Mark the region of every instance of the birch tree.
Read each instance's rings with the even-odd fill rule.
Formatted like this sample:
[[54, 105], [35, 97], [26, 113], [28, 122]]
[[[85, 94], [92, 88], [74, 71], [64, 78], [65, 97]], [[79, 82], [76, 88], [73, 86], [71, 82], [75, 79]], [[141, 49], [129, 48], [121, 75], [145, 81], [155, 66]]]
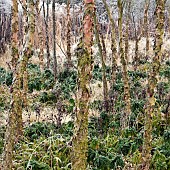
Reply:
[[149, 56], [149, 35], [148, 24], [149, 26], [148, 19], [148, 12], [149, 8], [150, 0], [146, 0], [145, 2], [144, 17], [144, 32], [146, 39], [146, 49], [145, 58], [147, 59]]
[[55, 81], [57, 78], [57, 65], [56, 50], [56, 25], [55, 10], [55, 0], [53, 0], [52, 3], [52, 9], [53, 23], [53, 58], [54, 66], [53, 67], [54, 77]]
[[161, 63], [162, 53], [162, 49], [164, 30], [164, 20], [165, 4], [165, 0], [155, 0], [156, 4], [155, 14], [156, 20], [155, 42], [154, 45], [154, 56], [151, 65], [151, 69], [148, 80], [148, 88], [147, 93], [148, 97], [147, 108], [145, 116], [144, 134], [143, 155], [143, 169], [145, 170], [149, 170], [150, 168], [151, 155], [152, 143], [152, 117], [154, 116], [155, 112], [155, 106], [156, 102], [155, 95], [155, 89], [157, 85], [158, 82], [159, 70]]
[[21, 99], [20, 82], [20, 78], [18, 64], [19, 55], [18, 48], [18, 20], [18, 4], [17, 0], [13, 0], [12, 17], [12, 45], [11, 50], [13, 71], [14, 75], [13, 83], [11, 87], [12, 98], [11, 101], [11, 108], [9, 112], [8, 118], [8, 122], [5, 135], [5, 140], [3, 156], [3, 165], [2, 169], [5, 170], [12, 170], [13, 164], [13, 155], [14, 145], [17, 140], [17, 138], [22, 132], [22, 103]]
[[[103, 91], [104, 103], [105, 111], [108, 111], [108, 89], [106, 75], [106, 68], [105, 59], [104, 59], [106, 55], [106, 49], [104, 39], [104, 37], [102, 37], [102, 43], [101, 43], [98, 29], [98, 23], [96, 13], [94, 16], [94, 20], [95, 32], [96, 42], [98, 46], [99, 54], [101, 60], [102, 66], [102, 75], [103, 87]], [[101, 44], [103, 44], [103, 48], [102, 50], [102, 46]]]
[[127, 69], [127, 62], [125, 58], [123, 46], [123, 34], [122, 30], [123, 16], [123, 8], [124, 4], [122, 3], [125, 3], [121, 0], [119, 0], [117, 1], [118, 11], [118, 24], [119, 40], [119, 53], [121, 61], [123, 73], [122, 74], [124, 85], [124, 95], [125, 109], [124, 114], [126, 115], [124, 115], [122, 123], [123, 123], [123, 127], [127, 127], [128, 117], [130, 116], [131, 112], [131, 107], [130, 94], [129, 79]]
[[106, 0], [102, 0], [108, 15], [109, 19], [111, 23], [111, 38], [112, 36], [111, 40], [111, 44], [112, 56], [112, 77], [111, 86], [113, 86], [115, 82], [116, 76], [117, 65], [116, 61], [118, 57], [117, 56], [116, 38], [115, 27], [115, 23], [112, 16], [111, 12], [107, 3], [106, 4]]
[[87, 162], [88, 142], [88, 120], [89, 106], [90, 92], [89, 85], [91, 77], [93, 59], [92, 58], [92, 53], [91, 46], [92, 48], [93, 28], [93, 22], [94, 10], [95, 6], [94, 4], [94, 0], [84, 0], [85, 9], [84, 10], [83, 31], [83, 36], [81, 41], [78, 46], [77, 52], [78, 62], [78, 97], [77, 95], [78, 103], [78, 109], [76, 114], [75, 127], [74, 135], [73, 139], [72, 164], [72, 169], [75, 170], [85, 170], [87, 166]]
[[71, 25], [70, 10], [70, 0], [68, 0], [67, 3], [67, 61], [68, 69], [71, 65]]
[[45, 28], [46, 40], [45, 45], [46, 43], [47, 58], [47, 68], [51, 67], [50, 66], [50, 61], [51, 63], [50, 59], [50, 55], [49, 40], [49, 35], [48, 31], [49, 25], [48, 20], [49, 22], [49, 0], [47, 0], [46, 6], [47, 8], [47, 13], [45, 8], [45, 4], [44, 0], [43, 1], [43, 12], [44, 18]]

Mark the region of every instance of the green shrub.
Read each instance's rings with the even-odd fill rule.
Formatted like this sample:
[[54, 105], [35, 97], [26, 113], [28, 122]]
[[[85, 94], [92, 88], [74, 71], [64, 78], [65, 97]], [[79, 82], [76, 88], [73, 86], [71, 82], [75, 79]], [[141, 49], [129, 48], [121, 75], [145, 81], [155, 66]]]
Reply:
[[167, 65], [163, 67], [160, 69], [159, 75], [166, 78], [170, 79], [170, 65]]
[[170, 160], [170, 159], [167, 159], [165, 155], [160, 152], [161, 151], [156, 150], [152, 158], [151, 167], [153, 170], [168, 170], [168, 165], [167, 164]]
[[45, 123], [36, 122], [38, 123], [33, 123], [32, 125], [25, 128], [24, 133], [25, 137], [26, 137], [31, 141], [33, 141], [39, 138], [41, 137], [39, 136], [42, 136], [49, 137], [50, 133], [51, 130], [56, 131], [57, 127], [53, 124]]
[[2, 154], [3, 150], [4, 143], [5, 133], [5, 126], [1, 126], [0, 129], [0, 154]]
[[[96, 80], [102, 81], [102, 68], [97, 64], [93, 66], [95, 67], [94, 68], [92, 73], [92, 77], [95, 81]], [[111, 69], [111, 67], [110, 66], [106, 66], [106, 75], [107, 79], [110, 79]]]
[[6, 71], [4, 68], [0, 67], [0, 84], [7, 84], [5, 85], [10, 86], [12, 84], [13, 76], [12, 72]]
[[38, 65], [33, 64], [29, 63], [28, 65], [28, 69], [29, 77], [28, 84], [29, 92], [33, 92], [33, 90], [35, 90], [39, 91], [43, 89], [46, 90], [52, 89], [54, 85], [54, 76], [51, 70], [47, 69], [42, 72], [41, 71]]
[[69, 70], [67, 69], [65, 70], [59, 74], [58, 78], [58, 82], [59, 82], [55, 88], [55, 90], [59, 90], [61, 91], [61, 95], [65, 98], [63, 99], [70, 99], [71, 97], [71, 93], [75, 92], [77, 83], [77, 72], [73, 70]]
[[27, 162], [25, 163], [25, 167], [30, 168], [28, 169], [39, 170], [50, 170], [51, 169], [49, 165], [45, 164], [45, 163], [34, 160], [29, 161], [31, 162]]
[[41, 88], [44, 89], [48, 90], [53, 88], [55, 82], [54, 81], [54, 76], [51, 70], [47, 69], [42, 73], [42, 84]]
[[50, 91], [51, 92], [41, 92], [39, 96], [39, 101], [42, 103], [52, 104], [57, 102], [57, 98], [55, 94], [54, 93]]

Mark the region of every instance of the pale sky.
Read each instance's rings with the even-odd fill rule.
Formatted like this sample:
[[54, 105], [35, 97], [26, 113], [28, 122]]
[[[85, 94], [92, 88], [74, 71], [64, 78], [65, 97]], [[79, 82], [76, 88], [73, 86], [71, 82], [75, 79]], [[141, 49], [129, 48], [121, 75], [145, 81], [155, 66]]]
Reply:
[[9, 13], [10, 12], [10, 8], [12, 3], [11, 0], [0, 0], [0, 10], [4, 9], [5, 11], [5, 13]]

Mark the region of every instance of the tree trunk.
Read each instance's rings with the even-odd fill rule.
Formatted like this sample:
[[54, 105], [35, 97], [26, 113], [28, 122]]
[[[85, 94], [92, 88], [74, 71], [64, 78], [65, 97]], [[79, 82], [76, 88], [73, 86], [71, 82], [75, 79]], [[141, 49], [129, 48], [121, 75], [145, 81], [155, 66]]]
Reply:
[[104, 56], [106, 56], [106, 49], [104, 39], [102, 36], [103, 51], [102, 48], [102, 46], [100, 40], [99, 32], [98, 30], [98, 26], [97, 17], [95, 13], [94, 18], [95, 33], [96, 41], [98, 46], [100, 58], [101, 58], [102, 68], [102, 75], [103, 87], [103, 91], [104, 103], [105, 111], [108, 111], [109, 110], [108, 105], [108, 89], [107, 85], [106, 72], [106, 67], [104, 59]]
[[149, 170], [150, 168], [151, 155], [152, 143], [152, 118], [155, 112], [155, 104], [156, 100], [154, 96], [155, 96], [155, 92], [154, 91], [157, 85], [159, 73], [160, 63], [162, 56], [162, 46], [163, 42], [164, 26], [164, 20], [165, 4], [165, 0], [156, 0], [156, 8], [155, 12], [156, 18], [156, 30], [155, 35], [154, 54], [155, 55], [154, 57], [151, 66], [151, 70], [148, 81], [148, 88], [147, 93], [148, 97], [147, 108], [145, 116], [144, 142], [143, 147], [143, 154], [142, 152], [143, 158], [143, 169], [145, 170]]
[[124, 89], [124, 95], [125, 109], [122, 123], [122, 127], [124, 128], [128, 126], [128, 119], [131, 113], [131, 107], [130, 94], [129, 79], [127, 69], [127, 61], [125, 59], [123, 47], [123, 37], [122, 28], [123, 12], [123, 4], [122, 0], [118, 0], [118, 23], [119, 39], [119, 53], [121, 61], [122, 66], [123, 68], [123, 72], [122, 77], [123, 75]]
[[127, 63], [128, 66], [129, 60], [128, 54], [129, 50], [129, 27], [130, 13], [131, 1], [128, 1], [127, 4], [127, 10], [126, 25], [125, 40], [125, 59]]
[[139, 65], [139, 53], [138, 55], [139, 51], [139, 42], [140, 40], [138, 36], [136, 34], [135, 38], [136, 36], [135, 41], [135, 50], [134, 63], [134, 71], [137, 71], [137, 69]]
[[135, 17], [132, 12], [132, 17], [134, 18], [132, 18], [134, 26], [135, 41], [135, 55], [133, 61], [134, 71], [137, 71], [137, 69], [139, 65], [139, 59], [140, 59], [138, 54], [139, 52], [139, 42], [142, 36], [142, 34], [143, 28], [142, 30], [139, 34], [138, 36], [138, 34], [140, 25], [140, 24], [139, 22], [137, 27], [136, 24]]
[[53, 60], [54, 63], [53, 68], [54, 66], [53, 70], [54, 74], [54, 78], [56, 82], [57, 76], [57, 65], [56, 50], [56, 26], [55, 11], [55, 0], [53, 0], [52, 3], [52, 8], [53, 22], [53, 58], [54, 62]]
[[22, 78], [23, 82], [23, 101], [24, 107], [27, 107], [27, 102], [28, 84], [28, 76], [27, 65], [29, 60], [32, 56], [34, 52], [34, 45], [35, 27], [35, 11], [34, 0], [30, 0], [28, 4], [27, 2], [28, 11], [27, 16], [28, 14], [28, 26], [29, 30], [25, 30], [25, 36], [29, 37], [27, 38], [29, 39], [24, 41], [29, 41], [24, 43], [26, 43], [22, 58], [21, 57], [20, 70], [20, 77]]
[[112, 29], [111, 32], [112, 41], [111, 45], [112, 55], [112, 75], [111, 88], [114, 84], [116, 79], [117, 63], [117, 54], [116, 41], [115, 28], [115, 24], [109, 8], [106, 2], [106, 0], [102, 0], [106, 9], [109, 19], [110, 20]]
[[48, 26], [49, 12], [49, 0], [47, 0], [47, 14], [45, 14], [45, 3], [43, 0], [43, 12], [44, 18], [45, 28], [46, 38], [46, 42], [45, 45], [46, 43], [47, 57], [47, 67], [49, 70], [50, 66], [50, 56], [49, 41]]
[[146, 0], [145, 3], [144, 18], [144, 30], [145, 28], [144, 32], [145, 30], [146, 44], [146, 50], [145, 57], [147, 61], [149, 58], [149, 35], [148, 24], [149, 26], [148, 21], [148, 13], [150, 0]]
[[12, 170], [13, 164], [12, 159], [13, 161], [13, 153], [15, 141], [16, 141], [18, 136], [22, 134], [19, 134], [17, 133], [22, 131], [22, 103], [21, 99], [20, 82], [20, 76], [18, 71], [18, 67], [17, 63], [19, 58], [18, 45], [18, 5], [17, 0], [13, 0], [13, 8], [12, 27], [12, 58], [13, 72], [14, 76], [13, 83], [11, 87], [12, 96], [11, 103], [11, 107], [8, 118], [8, 122], [6, 131], [5, 136], [5, 140], [3, 156], [3, 165], [2, 169], [5, 170]]
[[39, 25], [40, 21], [40, 12], [41, 12], [39, 8], [40, 0], [37, 0], [35, 6], [36, 4], [36, 26], [38, 34], [38, 39], [39, 47], [40, 51], [38, 55], [39, 61], [40, 70], [43, 71], [44, 67], [44, 51], [43, 47], [44, 49], [44, 44], [42, 31]]
[[72, 169], [75, 170], [86, 170], [87, 166], [87, 162], [88, 142], [88, 121], [89, 105], [90, 93], [89, 86], [91, 77], [93, 59], [92, 58], [92, 53], [91, 46], [92, 48], [93, 28], [93, 18], [95, 5], [94, 4], [94, 0], [84, 0], [85, 7], [84, 11], [83, 32], [83, 36], [81, 41], [78, 46], [77, 50], [78, 64], [78, 97], [77, 95], [78, 103], [78, 109], [76, 114], [75, 127], [74, 135], [73, 140], [72, 164]]
[[67, 3], [67, 66], [68, 68], [71, 67], [72, 63], [71, 65], [71, 26], [70, 11], [70, 0], [68, 0]]
[[106, 76], [106, 63], [105, 65], [107, 55], [106, 50], [106, 48], [104, 38], [102, 34], [101, 36], [102, 42], [102, 46], [103, 50], [102, 50], [103, 52], [101, 57], [103, 58], [101, 58], [102, 64], [102, 75], [103, 73], [102, 77], [103, 83], [103, 88], [104, 102], [105, 111], [108, 112], [109, 110], [109, 103], [107, 102], [109, 102], [108, 98], [109, 100], [108, 93], [107, 79]]

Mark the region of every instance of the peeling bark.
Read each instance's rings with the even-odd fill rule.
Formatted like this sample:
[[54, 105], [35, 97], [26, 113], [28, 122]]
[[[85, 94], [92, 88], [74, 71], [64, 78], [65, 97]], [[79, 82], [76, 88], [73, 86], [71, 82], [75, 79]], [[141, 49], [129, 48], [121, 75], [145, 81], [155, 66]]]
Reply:
[[146, 51], [145, 55], [146, 61], [149, 57], [149, 35], [148, 24], [149, 26], [148, 19], [148, 12], [149, 8], [150, 0], [146, 0], [145, 3], [144, 18], [144, 30], [145, 34], [144, 32], [146, 39]]
[[114, 85], [116, 77], [117, 65], [116, 61], [118, 57], [117, 53], [116, 42], [115, 26], [115, 24], [109, 8], [106, 2], [106, 0], [102, 0], [106, 9], [109, 19], [111, 23], [112, 30], [111, 31], [111, 38], [112, 36], [111, 40], [111, 44], [112, 56], [112, 76], [111, 87]]
[[122, 30], [123, 14], [123, 4], [122, 0], [118, 0], [118, 4], [117, 2], [118, 8], [118, 22], [119, 38], [119, 53], [120, 57], [123, 70], [123, 74], [122, 74], [124, 86], [124, 96], [125, 108], [122, 124], [123, 128], [127, 127], [128, 125], [128, 121], [129, 121], [128, 119], [131, 113], [131, 107], [130, 94], [129, 79], [127, 69], [127, 60], [126, 62], [123, 48], [123, 35]]
[[154, 55], [153, 60], [151, 66], [151, 71], [148, 80], [148, 88], [147, 92], [148, 98], [147, 107], [145, 117], [144, 141], [142, 155], [143, 160], [142, 161], [143, 169], [145, 170], [149, 170], [150, 168], [151, 157], [152, 141], [152, 117], [154, 116], [155, 110], [155, 105], [156, 101], [155, 96], [155, 89], [157, 85], [158, 81], [159, 70], [160, 66], [161, 63], [160, 63], [162, 56], [162, 46], [163, 42], [164, 26], [164, 20], [165, 4], [165, 0], [156, 0], [156, 7], [155, 11], [156, 21], [155, 43], [154, 44]]
[[19, 22], [18, 15], [18, 5], [17, 0], [13, 0], [13, 7], [12, 26], [12, 45], [11, 50], [13, 71], [14, 77], [13, 82], [11, 88], [12, 97], [11, 102], [11, 108], [8, 117], [8, 122], [5, 135], [5, 140], [3, 156], [3, 165], [2, 170], [12, 170], [13, 164], [13, 155], [14, 145], [17, 140], [18, 136], [20, 136], [22, 133], [22, 103], [21, 99], [20, 82], [20, 76], [18, 70], [18, 61], [19, 57], [18, 46], [18, 26]]
[[75, 170], [86, 170], [87, 164], [88, 141], [88, 119], [89, 107], [90, 91], [89, 86], [91, 77], [93, 59], [92, 58], [92, 53], [91, 46], [92, 48], [93, 28], [93, 22], [94, 10], [95, 6], [94, 4], [94, 0], [84, 0], [85, 7], [84, 11], [83, 32], [83, 36], [81, 41], [78, 46], [77, 52], [78, 62], [78, 96], [77, 94], [78, 105], [77, 114], [76, 112], [75, 128], [73, 140], [72, 162], [72, 169]]

